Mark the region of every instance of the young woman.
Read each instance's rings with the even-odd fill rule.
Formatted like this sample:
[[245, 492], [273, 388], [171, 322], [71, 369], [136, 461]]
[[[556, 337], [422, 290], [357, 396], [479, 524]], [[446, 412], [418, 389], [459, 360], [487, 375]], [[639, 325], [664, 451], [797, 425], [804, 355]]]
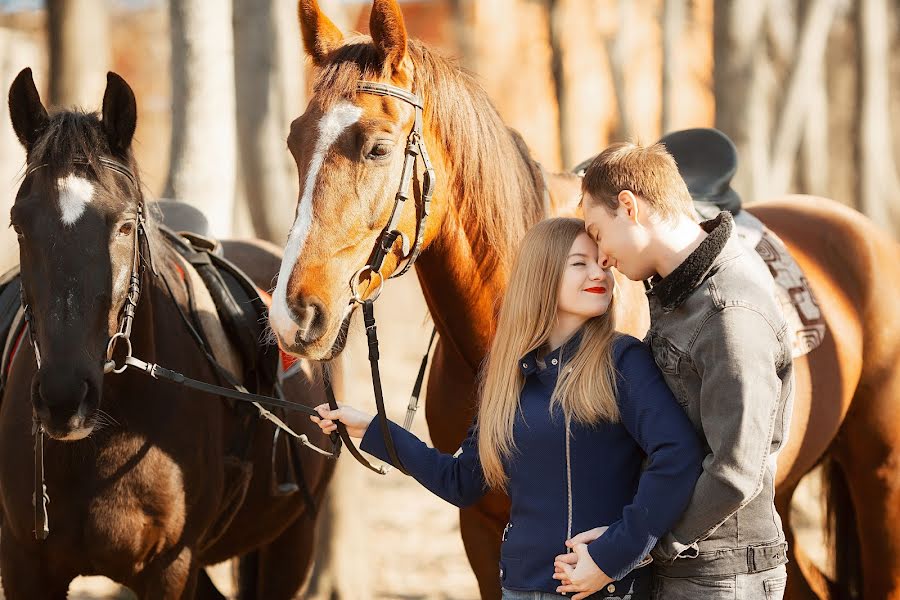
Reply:
[[[456, 506], [472, 505], [490, 488], [504, 490], [511, 498], [511, 517], [503, 535], [500, 574], [504, 600], [559, 598], [558, 594], [574, 592], [573, 598], [649, 599], [650, 569], [640, 567], [649, 552], [685, 509], [700, 471], [700, 448], [696, 432], [666, 386], [649, 350], [638, 340], [614, 330], [614, 278], [598, 264], [598, 249], [579, 219], [559, 218], [542, 221], [524, 237], [500, 311], [496, 334], [483, 372], [478, 416], [460, 450], [453, 457], [428, 447], [412, 434], [392, 423], [391, 431], [400, 460], [407, 471], [426, 488]], [[333, 432], [339, 419], [352, 437], [362, 437], [362, 449], [388, 462], [388, 455], [377, 423], [371, 428], [372, 416], [345, 405], [332, 412], [325, 404], [317, 408], [321, 418], [311, 417], [327, 433]], [[568, 555], [566, 541], [575, 533], [606, 526], [606, 533], [588, 545], [577, 544]]]

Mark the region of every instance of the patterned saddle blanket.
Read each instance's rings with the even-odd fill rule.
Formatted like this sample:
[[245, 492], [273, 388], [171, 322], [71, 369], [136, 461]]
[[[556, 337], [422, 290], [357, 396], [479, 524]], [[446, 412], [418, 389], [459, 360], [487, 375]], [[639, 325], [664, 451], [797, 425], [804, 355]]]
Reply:
[[[781, 239], [758, 219], [746, 210], [742, 210], [734, 218], [737, 235], [747, 249], [752, 250], [763, 260], [772, 275], [776, 285], [776, 292], [791, 332], [794, 358], [805, 355], [819, 346], [824, 338], [827, 326], [819, 305], [804, 273]], [[714, 218], [721, 209], [711, 205], [695, 202], [695, 207], [702, 218]]]

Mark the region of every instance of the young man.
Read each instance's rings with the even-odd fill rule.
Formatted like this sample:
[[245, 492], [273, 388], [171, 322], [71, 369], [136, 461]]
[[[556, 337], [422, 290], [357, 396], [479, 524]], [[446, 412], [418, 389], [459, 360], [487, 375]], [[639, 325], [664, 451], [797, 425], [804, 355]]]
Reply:
[[[785, 585], [786, 542], [774, 502], [774, 482], [777, 454], [788, 434], [793, 392], [792, 354], [786, 323], [775, 296], [772, 277], [760, 259], [744, 250], [734, 233], [731, 213], [723, 212], [712, 220], [697, 224], [690, 195], [673, 159], [660, 144], [647, 147], [621, 142], [610, 147], [592, 161], [583, 180], [583, 205], [587, 231], [598, 244], [603, 265], [613, 266], [633, 281], [645, 281], [652, 322], [646, 340], [670, 387], [703, 439], [706, 451], [703, 469], [686, 512], [670, 532], [664, 534], [653, 552], [657, 577], [655, 598], [669, 600], [692, 599], [782, 599]], [[573, 537], [572, 546], [598, 536], [597, 530]]]

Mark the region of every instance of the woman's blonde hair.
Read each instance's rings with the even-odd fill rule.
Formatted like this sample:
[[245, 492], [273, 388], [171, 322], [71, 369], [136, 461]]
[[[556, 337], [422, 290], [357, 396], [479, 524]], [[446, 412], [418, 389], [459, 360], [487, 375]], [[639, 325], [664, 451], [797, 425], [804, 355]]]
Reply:
[[[481, 376], [477, 431], [480, 457], [486, 482], [491, 488], [506, 490], [507, 477], [503, 464], [516, 450], [513, 434], [513, 425], [524, 380], [520, 367], [521, 357], [546, 344], [557, 317], [559, 286], [574, 240], [585, 231], [584, 221], [572, 218], [554, 218], [541, 221], [524, 236], [512, 269], [509, 283], [500, 310], [496, 333]], [[567, 428], [572, 420], [586, 424], [618, 421], [619, 413], [616, 401], [616, 374], [611, 344], [615, 336], [614, 304], [612, 301], [606, 313], [588, 320], [583, 327], [583, 335], [577, 351], [565, 365], [559, 364], [560, 372], [550, 403], [551, 412], [558, 403], [562, 409]]]

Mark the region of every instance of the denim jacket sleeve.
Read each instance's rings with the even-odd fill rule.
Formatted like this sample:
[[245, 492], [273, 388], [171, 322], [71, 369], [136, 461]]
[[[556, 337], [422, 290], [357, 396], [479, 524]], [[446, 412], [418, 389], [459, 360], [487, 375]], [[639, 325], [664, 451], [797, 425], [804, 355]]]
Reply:
[[616, 580], [623, 578], [649, 553], [660, 537], [672, 527], [687, 505], [701, 470], [702, 451], [699, 439], [688, 418], [667, 386], [648, 348], [636, 339], [625, 348], [617, 364], [620, 374], [618, 382], [618, 400], [622, 424], [647, 455], [647, 465], [640, 477], [637, 491], [632, 503], [624, 508], [622, 518], [610, 525], [605, 534], [587, 546], [588, 550], [597, 565], [610, 577]]
[[[477, 443], [477, 434], [474, 424], [470, 429], [458, 452], [453, 455], [445, 454], [428, 446], [413, 434], [392, 422], [388, 423], [398, 456], [406, 470], [424, 487], [442, 499], [459, 507], [469, 506], [478, 501], [487, 491], [480, 462]], [[376, 416], [369, 425], [360, 444], [361, 449], [389, 464], [390, 460]]]
[[686, 512], [657, 548], [658, 557], [669, 562], [680, 555], [690, 556], [694, 544], [707, 537], [731, 516], [757, 496], [762, 489], [764, 474], [769, 459], [781, 385], [777, 370], [784, 358], [777, 332], [763, 314], [746, 305], [727, 306], [709, 317], [691, 349], [691, 358], [702, 380], [700, 395], [700, 417], [709, 452], [703, 461], [703, 469]]

